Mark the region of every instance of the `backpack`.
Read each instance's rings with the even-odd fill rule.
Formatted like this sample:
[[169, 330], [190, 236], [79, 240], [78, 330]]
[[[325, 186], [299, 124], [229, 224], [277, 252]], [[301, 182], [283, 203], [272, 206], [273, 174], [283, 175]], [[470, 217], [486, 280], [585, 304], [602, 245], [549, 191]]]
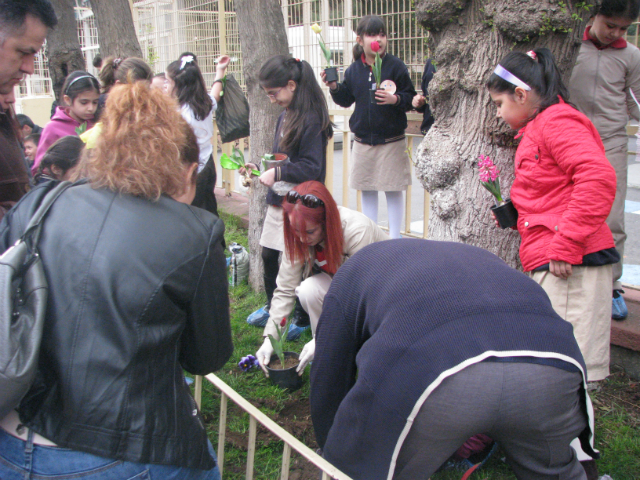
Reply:
[[31, 386], [37, 371], [39, 353], [47, 302], [48, 286], [43, 266], [37, 248], [41, 232], [42, 223], [50, 207], [61, 193], [73, 184], [69, 182], [62, 182], [46, 194], [36, 211], [31, 218], [22, 236], [16, 243], [0, 256], [0, 419], [5, 417], [12, 409], [16, 408]]

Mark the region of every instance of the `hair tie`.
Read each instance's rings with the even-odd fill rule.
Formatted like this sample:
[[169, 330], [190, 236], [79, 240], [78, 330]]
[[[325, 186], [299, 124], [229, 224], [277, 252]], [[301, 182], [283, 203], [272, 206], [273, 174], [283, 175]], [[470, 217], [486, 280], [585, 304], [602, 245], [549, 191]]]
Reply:
[[119, 58], [114, 59], [113, 63], [114, 69], [117, 69], [122, 61], [122, 58], [118, 57]]
[[66, 95], [68, 92], [70, 88], [76, 81], [86, 78], [90, 78], [97, 81], [97, 80], [93, 75], [89, 74], [85, 75], [82, 75], [72, 80], [67, 86], [64, 93]]
[[179, 69], [179, 71], [182, 71], [185, 67], [188, 64], [193, 63], [194, 59], [195, 58], [191, 55], [186, 55], [182, 57], [181, 58], [181, 65]]
[[537, 54], [532, 49], [525, 54], [527, 55], [534, 60], [537, 60]]
[[499, 64], [498, 64], [493, 73], [495, 74], [504, 80], [516, 86], [518, 86], [530, 92], [531, 87], [514, 75]]

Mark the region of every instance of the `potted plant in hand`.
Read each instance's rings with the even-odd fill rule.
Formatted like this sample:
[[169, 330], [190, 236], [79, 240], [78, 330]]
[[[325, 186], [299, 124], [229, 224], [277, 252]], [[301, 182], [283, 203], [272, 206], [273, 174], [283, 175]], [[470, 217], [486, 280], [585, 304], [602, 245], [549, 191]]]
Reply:
[[230, 170], [237, 170], [244, 167], [245, 169], [245, 174], [242, 178], [242, 183], [245, 187], [249, 186], [251, 182], [250, 179], [251, 175], [259, 176], [260, 172], [257, 170], [251, 170], [245, 168], [245, 162], [243, 152], [238, 149], [239, 148], [234, 147], [231, 156], [223, 153], [220, 158], [221, 167]]
[[[276, 326], [277, 338], [270, 334], [267, 334], [275, 353], [271, 358], [269, 364], [265, 366], [269, 373], [269, 378], [274, 385], [293, 391], [299, 389], [302, 385], [302, 379], [296, 371], [298, 363], [298, 353], [292, 352], [284, 351], [284, 344], [286, 340], [290, 324], [286, 317], [281, 320], [280, 325], [278, 325], [273, 318], [272, 320]], [[274, 368], [278, 360], [281, 368]]]
[[330, 83], [338, 80], [337, 68], [331, 65], [333, 63], [330, 49], [326, 45], [324, 41], [321, 33], [323, 29], [316, 23], [311, 26], [311, 27], [314, 32], [319, 36], [319, 44], [320, 46], [326, 61], [326, 66], [324, 70], [326, 76], [325, 80]]
[[489, 156], [480, 155], [478, 165], [480, 182], [485, 188], [491, 192], [495, 199], [495, 206], [492, 206], [491, 209], [499, 225], [503, 229], [517, 225], [518, 213], [510, 199], [503, 200], [500, 189], [499, 176], [499, 171], [496, 166], [492, 161]]
[[375, 54], [375, 58], [374, 63], [372, 69], [375, 81], [375, 86], [370, 91], [370, 101], [374, 104], [378, 104], [376, 99], [375, 94], [378, 89], [382, 88], [381, 73], [382, 64], [382, 60], [379, 53], [380, 47], [379, 43], [376, 41], [371, 41], [371, 49]]

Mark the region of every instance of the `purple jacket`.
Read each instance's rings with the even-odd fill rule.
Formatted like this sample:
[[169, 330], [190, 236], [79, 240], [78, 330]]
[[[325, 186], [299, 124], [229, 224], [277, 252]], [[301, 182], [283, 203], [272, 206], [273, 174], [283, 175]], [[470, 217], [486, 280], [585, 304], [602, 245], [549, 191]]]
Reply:
[[[65, 136], [77, 135], [76, 130], [81, 124], [67, 114], [64, 107], [57, 107], [55, 112], [50, 121], [44, 128], [39, 142], [35, 159], [32, 169], [32, 173], [35, 174], [41, 162], [42, 158], [50, 146], [57, 140]], [[86, 129], [93, 127], [94, 123], [89, 121]]]

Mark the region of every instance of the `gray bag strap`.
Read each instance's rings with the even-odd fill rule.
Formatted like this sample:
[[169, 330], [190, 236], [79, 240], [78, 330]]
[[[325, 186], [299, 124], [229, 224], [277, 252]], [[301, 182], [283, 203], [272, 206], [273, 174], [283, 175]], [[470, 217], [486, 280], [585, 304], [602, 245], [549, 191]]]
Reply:
[[37, 245], [40, 237], [41, 225], [51, 206], [60, 195], [67, 189], [73, 185], [73, 183], [69, 181], [63, 181], [49, 192], [46, 195], [41, 202], [38, 208], [31, 218], [22, 237], [23, 241], [28, 241], [29, 248], [33, 251]]

